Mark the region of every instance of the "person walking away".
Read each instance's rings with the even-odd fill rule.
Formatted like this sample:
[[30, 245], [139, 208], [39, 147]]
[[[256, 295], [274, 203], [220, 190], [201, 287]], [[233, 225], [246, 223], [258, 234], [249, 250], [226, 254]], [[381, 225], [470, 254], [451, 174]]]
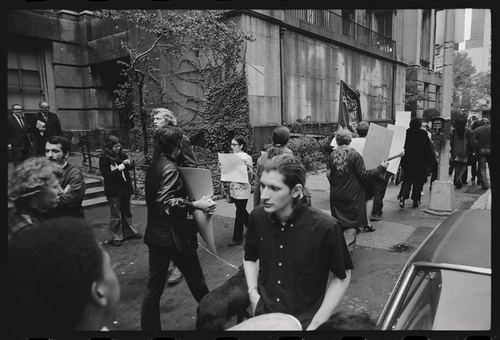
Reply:
[[454, 121], [455, 128], [450, 137], [451, 156], [454, 166], [454, 183], [456, 188], [458, 189], [462, 187], [462, 178], [467, 168], [469, 153], [470, 150], [475, 150], [477, 143], [474, 132], [466, 129], [467, 117], [465, 114], [460, 114]]
[[[476, 182], [477, 185], [481, 185], [481, 177], [479, 172], [478, 163], [478, 159], [477, 150], [478, 146], [477, 145], [471, 156], [471, 161], [469, 158], [469, 164], [471, 167], [471, 180], [472, 182]], [[482, 125], [482, 120], [476, 119], [472, 125], [471, 130], [475, 133], [475, 131], [478, 127]], [[476, 139], [477, 142], [477, 138], [475, 134]]]
[[[196, 157], [194, 153], [188, 137], [183, 133], [179, 156], [177, 158], [177, 167], [192, 167], [196, 168], [198, 164]], [[153, 120], [153, 127], [155, 131], [159, 128], [165, 126], [177, 126], [177, 116], [171, 111], [164, 108], [155, 108], [152, 110]], [[169, 265], [168, 273], [169, 273], [168, 283], [172, 285], [179, 283], [182, 279], [182, 273], [174, 263]]]
[[49, 138], [53, 136], [62, 136], [61, 124], [58, 117], [55, 113], [49, 112], [50, 107], [47, 102], [41, 101], [39, 105], [40, 110], [32, 117], [32, 121], [30, 125], [31, 128], [36, 140], [36, 155], [45, 155], [45, 146]]
[[254, 198], [254, 208], [261, 204], [260, 199], [260, 179], [263, 169], [263, 167], [267, 159], [280, 154], [288, 154], [293, 155], [293, 152], [287, 146], [288, 142], [290, 138], [290, 133], [287, 127], [283, 126], [278, 126], [273, 130], [272, 135], [272, 146], [257, 159], [256, 164], [255, 182], [254, 193], [253, 200]]
[[299, 320], [304, 330], [313, 330], [328, 319], [342, 299], [349, 284], [353, 266], [339, 222], [331, 216], [314, 207], [302, 205], [302, 190], [306, 183], [306, 171], [303, 165], [289, 154], [281, 154], [266, 161], [261, 179], [261, 195], [262, 205], [255, 208], [250, 214], [244, 256], [244, 269], [252, 311], [255, 316], [270, 313], [279, 312], [292, 315]]
[[418, 207], [420, 204], [423, 186], [427, 178], [427, 168], [433, 163], [437, 161], [436, 156], [427, 132], [421, 129], [421, 122], [419, 118], [415, 117], [410, 120], [409, 127], [406, 132], [406, 138], [404, 148], [404, 155], [401, 161], [401, 165], [403, 172], [403, 182], [398, 196], [400, 208], [404, 208], [406, 199], [410, 198], [410, 190], [412, 190], [411, 197], [413, 201], [413, 207]]
[[491, 126], [489, 120], [486, 118], [482, 118], [482, 125], [474, 131], [477, 142], [478, 168], [479, 173], [481, 177], [481, 185], [482, 189], [487, 190], [490, 186], [487, 175], [486, 170], [486, 166], [488, 165], [490, 175], [492, 173], [491, 168]]
[[249, 213], [246, 209], [249, 197], [251, 196], [251, 185], [250, 183], [253, 176], [253, 162], [251, 156], [246, 153], [247, 145], [246, 139], [242, 136], [236, 136], [231, 142], [231, 147], [233, 154], [241, 154], [244, 162], [247, 168], [248, 183], [229, 182], [229, 194], [234, 200], [236, 208], [236, 214], [232, 239], [228, 246], [231, 247], [243, 244], [243, 226], [247, 227]]
[[12, 114], [9, 114], [7, 118], [7, 146], [10, 151], [11, 149], [14, 164], [14, 168], [23, 161], [27, 159], [28, 157], [29, 148], [33, 146], [30, 134], [30, 128], [27, 120], [24, 115], [22, 106], [18, 104], [14, 104], [12, 107]]
[[119, 247], [124, 240], [135, 238], [142, 238], [135, 228], [132, 223], [132, 216], [130, 204], [131, 196], [134, 193], [129, 172], [133, 166], [127, 156], [122, 149], [121, 143], [117, 137], [109, 134], [106, 138], [102, 156], [100, 157], [99, 166], [100, 172], [104, 179], [104, 189], [110, 208], [110, 216], [109, 229], [110, 238], [104, 242]]
[[84, 211], [82, 204], [86, 189], [85, 180], [82, 171], [75, 166], [68, 163], [68, 159], [70, 152], [70, 142], [65, 138], [61, 136], [51, 136], [48, 140], [45, 147], [46, 152], [45, 155], [48, 160], [59, 166], [62, 172], [60, 179], [60, 185], [63, 190], [63, 193], [60, 198], [56, 207], [44, 213], [45, 218], [50, 218], [64, 216], [68, 216], [80, 218], [84, 218]]
[[[185, 226], [188, 222], [188, 214], [197, 209], [211, 215], [215, 209], [216, 205], [211, 198], [205, 196], [196, 201], [187, 200], [187, 192], [178, 170], [176, 158], [179, 154], [182, 140], [182, 133], [180, 129], [170, 126], [164, 126], [156, 131], [153, 138], [157, 156], [147, 170], [145, 184], [145, 190], [147, 210], [147, 224], [143, 242], [148, 246], [149, 256], [149, 274], [141, 312], [141, 331], [161, 331], [160, 310], [160, 301], [167, 279], [169, 262], [173, 260], [181, 271], [193, 296], [198, 303], [209, 291], [199, 261], [196, 250], [198, 246], [196, 232], [192, 229]], [[186, 228], [175, 229], [179, 225]]]
[[338, 147], [331, 149], [331, 153], [327, 156], [327, 175], [330, 185], [330, 201], [331, 215], [337, 219], [342, 227], [349, 251], [352, 252], [355, 246], [357, 235], [362, 227], [368, 231], [373, 231], [368, 227], [367, 218], [365, 193], [363, 181], [381, 175], [387, 169], [388, 163], [386, 162], [374, 169], [366, 170], [362, 156], [356, 151], [349, 146], [352, 139], [352, 133], [347, 129], [339, 129], [336, 134], [336, 140]]
[[16, 166], [12, 175], [8, 183], [8, 198], [11, 204], [8, 208], [8, 240], [19, 231], [37, 224], [43, 220], [42, 212], [56, 207], [59, 199], [63, 192], [60, 186], [59, 178], [61, 174], [60, 168], [45, 158], [35, 157], [27, 160]]

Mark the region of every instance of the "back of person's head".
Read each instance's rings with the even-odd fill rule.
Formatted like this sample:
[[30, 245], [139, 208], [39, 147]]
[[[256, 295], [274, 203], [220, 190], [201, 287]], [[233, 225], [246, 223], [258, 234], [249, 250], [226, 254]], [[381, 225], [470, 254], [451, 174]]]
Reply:
[[278, 126], [273, 130], [272, 135], [272, 140], [273, 146], [281, 147], [285, 146], [288, 142], [290, 138], [290, 133], [287, 127], [283, 126]]
[[460, 114], [455, 118], [454, 125], [456, 131], [459, 136], [463, 136], [466, 128], [467, 122], [467, 115], [465, 114]]
[[478, 127], [482, 125], [482, 120], [476, 119], [473, 123], [471, 127], [472, 130], [474, 130]]
[[155, 145], [156, 152], [159, 154], [163, 153], [166, 154], [171, 154], [176, 147], [180, 148], [182, 140], [182, 132], [179, 128], [172, 126], [167, 125], [158, 129], [155, 133], [153, 138]]
[[32, 196], [46, 189], [51, 182], [51, 179], [55, 177], [58, 178], [61, 176], [61, 169], [52, 162], [44, 157], [33, 157], [24, 161], [14, 168], [13, 172], [9, 179], [8, 188], [8, 196], [10, 200], [20, 203]]
[[31, 331], [48, 331], [99, 330], [113, 321], [120, 294], [118, 282], [109, 262], [109, 256], [99, 244], [90, 225], [83, 219], [65, 217], [46, 221], [22, 230], [11, 238], [8, 249], [9, 291], [9, 322], [13, 329]]
[[422, 125], [421, 119], [417, 117], [413, 117], [410, 121], [409, 126], [410, 129], [414, 130], [421, 129]]
[[488, 118], [482, 118], [481, 123], [481, 125], [490, 124], [490, 122]]
[[344, 128], [338, 130], [335, 136], [336, 141], [338, 146], [348, 145], [351, 143], [352, 139], [352, 134], [348, 129]]
[[240, 136], [242, 135], [238, 135], [233, 138], [241, 147], [242, 151], [247, 151], [247, 142], [245, 138], [246, 137]]
[[53, 144], [61, 144], [61, 149], [62, 151], [65, 155], [70, 152], [70, 141], [64, 137], [60, 136], [52, 136], [48, 138], [48, 143]]
[[306, 180], [306, 170], [300, 161], [296, 160], [295, 157], [289, 154], [281, 154], [269, 159], [265, 162], [263, 171], [270, 171], [274, 170], [278, 172], [284, 176], [283, 182], [292, 190], [297, 184], [301, 184], [304, 188]]
[[376, 325], [375, 321], [371, 320], [369, 315], [366, 313], [344, 312], [338, 312], [329, 317], [329, 319], [317, 327], [316, 330], [375, 330], [379, 329]]
[[155, 115], [159, 114], [163, 116], [167, 125], [176, 126], [177, 124], [177, 118], [173, 112], [167, 109], [163, 108], [155, 108], [152, 110], [152, 114]]
[[356, 128], [356, 131], [359, 136], [360, 137], [364, 137], [367, 135], [369, 128], [369, 122], [365, 121], [361, 121], [357, 124]]

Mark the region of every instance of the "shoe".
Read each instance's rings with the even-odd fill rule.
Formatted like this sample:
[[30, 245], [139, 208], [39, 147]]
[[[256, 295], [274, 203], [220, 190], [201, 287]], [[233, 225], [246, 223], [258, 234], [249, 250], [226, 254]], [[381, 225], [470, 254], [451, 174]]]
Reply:
[[106, 239], [105, 244], [108, 244], [114, 246], [121, 246], [122, 241], [120, 240], [107, 240]]
[[405, 206], [404, 198], [400, 198], [399, 200], [399, 204], [400, 208], [404, 208]]
[[179, 269], [176, 266], [173, 270], [171, 275], [169, 276], [168, 281], [169, 284], [175, 284], [179, 283], [182, 279], [183, 276]]
[[125, 238], [124, 239], [124, 240], [137, 239], [141, 239], [143, 237], [142, 234], [138, 233], [133, 235], [132, 235]]
[[417, 200], [413, 200], [413, 206], [414, 208], [418, 207], [420, 202]]
[[462, 184], [460, 180], [457, 180], [455, 183], [456, 188], [458, 189], [462, 188]]
[[364, 227], [364, 231], [369, 232], [374, 232], [376, 230], [372, 225], [368, 224], [368, 225]]
[[232, 240], [228, 245], [229, 247], [238, 246], [236, 245], [240, 245], [244, 242], [242, 240], [237, 242]]
[[472, 177], [471, 180], [471, 182], [475, 182], [475, 177]]
[[483, 186], [482, 184], [482, 188], [483, 190], [487, 190], [490, 188], [487, 186]]
[[381, 219], [381, 217], [380, 216], [376, 214], [372, 214], [370, 218], [370, 221], [380, 221]]

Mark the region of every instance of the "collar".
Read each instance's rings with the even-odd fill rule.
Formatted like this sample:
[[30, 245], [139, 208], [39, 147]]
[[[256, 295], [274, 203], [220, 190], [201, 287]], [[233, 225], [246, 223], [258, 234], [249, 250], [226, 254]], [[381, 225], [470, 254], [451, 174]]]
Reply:
[[176, 158], [170, 155], [164, 154], [166, 153], [162, 153], [161, 152], [160, 157], [163, 158], [170, 160], [174, 162], [178, 161], [177, 160]]
[[286, 220], [284, 226], [281, 221], [278, 217], [277, 217], [275, 213], [270, 213], [270, 217], [278, 226], [282, 227], [293, 226], [293, 225], [299, 218], [303, 211], [304, 207], [304, 206], [301, 200], [299, 200], [297, 204], [293, 207], [292, 212], [289, 218]]
[[65, 164], [61, 167], [61, 169], [65, 169], [68, 165], [69, 164], [66, 160]]
[[16, 204], [14, 207], [16, 213], [21, 214], [26, 214], [40, 221], [42, 216], [42, 213], [33, 207], [25, 204]]

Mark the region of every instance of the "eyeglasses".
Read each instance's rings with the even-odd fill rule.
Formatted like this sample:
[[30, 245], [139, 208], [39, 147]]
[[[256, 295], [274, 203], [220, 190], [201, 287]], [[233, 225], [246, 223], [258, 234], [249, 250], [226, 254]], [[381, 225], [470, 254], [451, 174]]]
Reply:
[[241, 144], [235, 143], [231, 143], [231, 146], [238, 146]]

